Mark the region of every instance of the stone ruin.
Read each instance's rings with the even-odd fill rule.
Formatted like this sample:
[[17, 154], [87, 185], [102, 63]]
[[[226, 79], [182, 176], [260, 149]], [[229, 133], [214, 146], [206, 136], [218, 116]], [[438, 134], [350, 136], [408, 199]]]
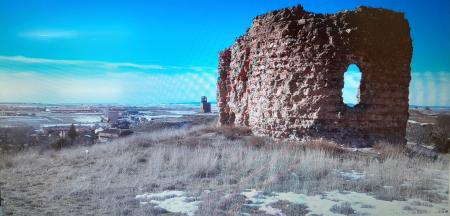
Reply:
[[[321, 138], [352, 146], [362, 147], [371, 145], [376, 142], [405, 143], [405, 136], [408, 117], [408, 101], [412, 52], [412, 44], [409, 25], [403, 13], [382, 9], [361, 7], [353, 11], [345, 11], [334, 14], [317, 14], [304, 11], [301, 5], [272, 12], [255, 18], [252, 27], [229, 48], [220, 53], [219, 68], [218, 95], [219, 121], [221, 125], [232, 125], [249, 127], [255, 135], [267, 135], [277, 138], [286, 138], [300, 140]], [[350, 107], [343, 103], [342, 90], [344, 83], [344, 74], [349, 64], [355, 64], [361, 69], [362, 75], [359, 93], [359, 103], [354, 107]]]
[[211, 111], [211, 103], [209, 102], [208, 101], [206, 96], [202, 96], [201, 98], [200, 111], [202, 113], [210, 113]]

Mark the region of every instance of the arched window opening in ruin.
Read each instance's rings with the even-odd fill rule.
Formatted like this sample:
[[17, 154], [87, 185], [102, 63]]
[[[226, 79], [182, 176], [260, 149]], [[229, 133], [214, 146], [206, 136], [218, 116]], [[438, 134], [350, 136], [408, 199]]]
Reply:
[[359, 92], [361, 81], [362, 74], [358, 66], [354, 64], [350, 64], [347, 70], [344, 74], [344, 86], [342, 90], [343, 101], [347, 106], [352, 107], [356, 106], [359, 102]]

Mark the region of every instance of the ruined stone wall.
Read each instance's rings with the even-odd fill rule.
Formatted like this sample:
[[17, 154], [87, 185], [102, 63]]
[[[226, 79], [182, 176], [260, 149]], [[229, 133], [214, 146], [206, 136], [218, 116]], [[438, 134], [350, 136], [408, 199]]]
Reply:
[[[291, 138], [295, 139], [314, 138], [323, 138], [354, 146], [366, 146], [378, 141], [386, 141], [396, 143], [404, 143], [408, 112], [408, 100], [410, 77], [410, 63], [412, 55], [412, 45], [409, 26], [403, 14], [387, 10], [361, 7], [354, 11], [346, 11], [330, 15], [316, 14], [304, 11], [301, 6], [271, 12], [255, 18], [252, 27], [230, 47], [220, 54], [218, 89], [218, 104], [221, 124], [245, 126], [250, 127], [256, 135], [269, 135], [276, 138]], [[344, 84], [344, 73], [350, 64], [356, 64], [361, 69], [362, 77], [360, 88], [360, 103], [352, 108], [343, 104], [342, 91]]]

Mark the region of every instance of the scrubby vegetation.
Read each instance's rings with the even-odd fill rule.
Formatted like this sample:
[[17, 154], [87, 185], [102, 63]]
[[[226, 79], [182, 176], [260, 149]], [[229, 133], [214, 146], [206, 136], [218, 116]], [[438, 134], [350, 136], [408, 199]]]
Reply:
[[440, 115], [437, 117], [435, 129], [433, 132], [433, 142], [434, 142], [436, 146], [436, 150], [438, 151], [447, 153], [450, 149], [450, 115]]
[[[16, 215], [154, 215], [161, 211], [149, 205], [141, 205], [135, 196], [147, 192], [158, 192], [166, 190], [176, 190], [185, 191], [202, 200], [197, 214], [202, 215], [235, 215], [244, 208], [245, 201], [240, 194], [244, 190], [252, 188], [263, 191], [294, 192], [313, 195], [332, 190], [365, 192], [384, 200], [402, 200], [410, 198], [416, 198], [431, 202], [440, 202], [448, 197], [448, 186], [442, 184], [448, 177], [448, 158], [440, 156], [436, 159], [418, 156], [412, 156], [401, 146], [379, 145], [371, 152], [351, 152], [329, 142], [317, 140], [303, 143], [274, 141], [268, 138], [254, 137], [244, 128], [223, 128], [203, 125], [190, 128], [168, 129], [146, 134], [137, 135], [94, 146], [74, 146], [56, 151], [52, 150], [38, 151], [31, 149], [0, 159], [0, 184], [6, 205], [6, 212]], [[362, 178], [350, 179], [340, 173], [361, 172]], [[337, 206], [333, 210], [350, 212], [351, 207]], [[303, 206], [291, 205], [303, 211], [307, 212]], [[280, 201], [279, 206], [288, 206]]]
[[15, 151], [26, 149], [28, 147], [34, 145], [38, 142], [35, 138], [30, 136], [34, 131], [35, 130], [31, 127], [18, 127], [6, 128], [0, 127], [0, 152]]
[[411, 120], [407, 128], [407, 133], [406, 137], [408, 141], [416, 143], [422, 145], [431, 145], [435, 151], [444, 153], [448, 153], [450, 149], [450, 115], [442, 113], [437, 115], [427, 115], [416, 110], [411, 111], [413, 119], [415, 119], [418, 121]]

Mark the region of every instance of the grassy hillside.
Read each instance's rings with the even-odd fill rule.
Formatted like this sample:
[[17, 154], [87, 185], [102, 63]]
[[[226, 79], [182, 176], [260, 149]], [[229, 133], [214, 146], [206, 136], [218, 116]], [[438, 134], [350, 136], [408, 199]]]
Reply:
[[[134, 136], [88, 147], [78, 146], [58, 151], [49, 150], [41, 151], [33, 149], [13, 155], [0, 155], [0, 185], [7, 215], [176, 215], [157, 205], [161, 200], [172, 198], [175, 202], [178, 195], [173, 194], [147, 204], [135, 196], [147, 193], [158, 193], [166, 191], [181, 191], [187, 194], [191, 203], [196, 203], [194, 211], [197, 215], [235, 215], [241, 212], [257, 215], [268, 213], [268, 207], [279, 210], [285, 215], [301, 215], [311, 213], [313, 207], [281, 201], [259, 206], [245, 191], [261, 191], [260, 198], [267, 201], [263, 194], [269, 196], [271, 192], [291, 192], [308, 196], [324, 196], [325, 192], [338, 191], [343, 196], [351, 191], [365, 194], [377, 200], [406, 202], [414, 199], [416, 203], [409, 202], [411, 207], [406, 206], [401, 210], [405, 213], [428, 213], [416, 206], [439, 207], [439, 212], [443, 213], [447, 210], [439, 206], [449, 206], [442, 200], [448, 200], [448, 158], [441, 155], [436, 160], [412, 154], [407, 148], [380, 144], [374, 149], [354, 152], [324, 141], [311, 141], [303, 143], [274, 141], [270, 139], [250, 136], [247, 130], [240, 128], [220, 128], [213, 126], [203, 125], [190, 128], [164, 130]], [[347, 209], [356, 209], [355, 203], [338, 201], [329, 211], [352, 214], [356, 212]], [[368, 209], [376, 207], [365, 204]]]

